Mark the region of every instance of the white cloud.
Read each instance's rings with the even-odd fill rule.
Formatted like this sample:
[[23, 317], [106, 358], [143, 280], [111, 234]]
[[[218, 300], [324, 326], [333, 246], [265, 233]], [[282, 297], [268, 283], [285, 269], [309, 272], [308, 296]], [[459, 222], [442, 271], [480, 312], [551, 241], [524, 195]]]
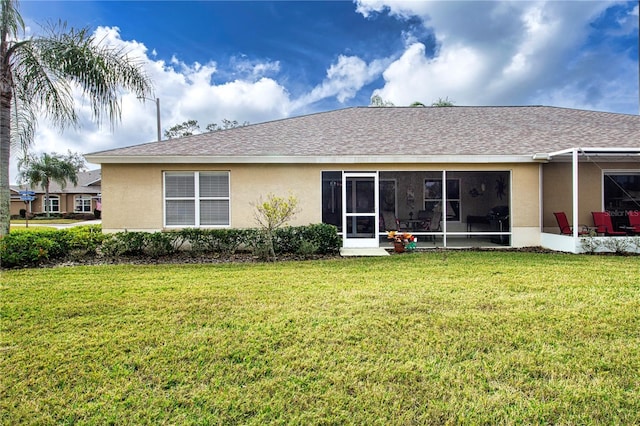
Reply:
[[[383, 72], [385, 83], [376, 93], [398, 105], [407, 105], [414, 101], [430, 102], [447, 97], [459, 105], [529, 104], [543, 99], [558, 106], [601, 107], [608, 109], [595, 87], [606, 87], [613, 93], [629, 86], [629, 81], [637, 81], [637, 63], [621, 58], [614, 58], [604, 49], [585, 50], [591, 23], [615, 3], [609, 2], [548, 2], [544, 1], [478, 2], [471, 1], [431, 2], [368, 0], [358, 0], [356, 9], [365, 17], [378, 13], [388, 13], [401, 19], [417, 15], [433, 33], [437, 42], [434, 56], [428, 55], [424, 45], [420, 43], [409, 44], [403, 54]], [[624, 22], [626, 32], [634, 19], [627, 16]], [[637, 7], [630, 15], [637, 14]], [[637, 33], [637, 17], [634, 27]]]
[[387, 60], [376, 60], [368, 64], [359, 57], [340, 55], [336, 63], [332, 64], [327, 71], [325, 80], [307, 94], [303, 96], [295, 102], [297, 108], [313, 103], [325, 98], [336, 97], [339, 102], [343, 103], [354, 97], [363, 86], [370, 83], [378, 77], [388, 62]]
[[[244, 62], [238, 66], [248, 75], [248, 79], [241, 79], [215, 84], [212, 80], [217, 72], [217, 64], [213, 62], [202, 64], [197, 62], [187, 64], [174, 55], [169, 63], [149, 57], [146, 45], [133, 41], [121, 40], [118, 28], [99, 27], [95, 33], [96, 39], [115, 47], [125, 49], [134, 60], [142, 61], [145, 71], [154, 83], [154, 96], [160, 99], [162, 130], [192, 118], [198, 120], [202, 130], [208, 124], [226, 119], [255, 123], [290, 115], [292, 106], [287, 90], [275, 80], [261, 75], [278, 72], [279, 62]], [[90, 105], [84, 99], [77, 89], [74, 96], [80, 121], [78, 129], [68, 128], [61, 132], [45, 119], [40, 119], [31, 152], [64, 152], [68, 150], [84, 153], [116, 148], [155, 140], [157, 132], [156, 105], [153, 99], [142, 102], [131, 93], [124, 93], [122, 97], [122, 119], [113, 130], [108, 123], [98, 127], [92, 120]], [[12, 157], [11, 180], [16, 181], [18, 152], [14, 151]], [[151, 54], [154, 58], [158, 53], [152, 50]]]
[[[146, 71], [154, 83], [154, 98], [159, 97], [163, 130], [189, 119], [197, 119], [201, 127], [226, 119], [255, 123], [309, 111], [322, 100], [333, 99], [345, 105], [382, 76], [383, 84], [374, 92], [398, 105], [408, 105], [416, 100], [429, 104], [439, 98], [448, 98], [459, 105], [496, 105], [541, 104], [628, 112], [630, 105], [637, 105], [638, 58], [614, 56], [606, 43], [593, 47], [587, 46], [591, 23], [615, 2], [464, 1], [357, 0], [357, 11], [367, 18], [379, 13], [387, 13], [400, 19], [418, 16], [424, 25], [423, 31], [408, 30], [401, 34], [405, 42], [404, 49], [390, 58], [376, 58], [375, 51], [370, 52], [369, 59], [354, 55], [338, 55], [333, 63], [327, 65], [326, 78], [294, 99], [285, 86], [286, 75], [293, 75], [297, 71], [284, 69], [277, 59], [257, 60], [240, 55], [231, 59], [227, 70], [215, 61], [186, 63], [176, 54], [168, 62], [157, 59], [161, 54], [139, 42], [122, 40], [118, 27], [98, 27], [95, 38], [127, 51], [143, 63]], [[33, 148], [34, 152], [65, 152], [69, 150], [86, 153], [156, 140], [156, 109], [153, 101], [140, 102], [133, 94], [122, 94], [122, 120], [113, 131], [108, 125], [99, 127], [91, 121], [90, 107], [77, 92], [76, 100], [81, 123], [81, 129], [68, 129], [61, 133], [44, 120], [40, 121]], [[617, 34], [638, 34], [638, 8], [637, 4], [631, 12], [618, 18]], [[425, 46], [424, 33], [434, 35], [436, 46]], [[16, 177], [15, 154], [12, 159], [11, 179]]]
[[[385, 61], [374, 61], [368, 64], [356, 57], [340, 56], [335, 64], [330, 65], [326, 79], [299, 99], [292, 100], [286, 88], [268, 75], [278, 74], [281, 64], [277, 61], [252, 61], [237, 57], [231, 64], [239, 77], [229, 81], [214, 82], [218, 72], [218, 64], [212, 61], [207, 63], [186, 63], [174, 54], [169, 62], [153, 59], [158, 55], [155, 50], [149, 53], [145, 45], [139, 42], [122, 40], [118, 28], [99, 27], [95, 34], [97, 39], [112, 46], [126, 50], [132, 58], [143, 62], [145, 71], [154, 83], [154, 98], [160, 98], [161, 126], [163, 130], [190, 119], [197, 119], [202, 130], [208, 123], [219, 123], [224, 119], [255, 123], [286, 117], [312, 103], [326, 98], [335, 97], [343, 102], [353, 97], [363, 86], [379, 76], [385, 66]], [[65, 152], [70, 149], [75, 152], [86, 153], [122, 147], [156, 140], [157, 134], [156, 105], [154, 99], [138, 100], [133, 93], [124, 93], [122, 97], [122, 119], [113, 130], [107, 123], [101, 127], [92, 122], [90, 105], [84, 101], [81, 92], [75, 91], [75, 97], [77, 110], [80, 118], [80, 127], [76, 129], [65, 129], [62, 133], [43, 118], [39, 122], [38, 129], [31, 152]], [[12, 157], [11, 179], [15, 181], [17, 156], [15, 151]]]
[[408, 105], [416, 101], [429, 103], [438, 99], [447, 97], [454, 100], [458, 103], [471, 101], [470, 94], [477, 93], [475, 89], [480, 82], [478, 76], [483, 74], [487, 66], [480, 55], [474, 49], [464, 46], [457, 46], [449, 48], [439, 56], [431, 59], [425, 56], [425, 46], [420, 43], [415, 43], [407, 48], [403, 55], [386, 69], [383, 74], [386, 83], [384, 87], [376, 92], [384, 99], [392, 101], [395, 105]]

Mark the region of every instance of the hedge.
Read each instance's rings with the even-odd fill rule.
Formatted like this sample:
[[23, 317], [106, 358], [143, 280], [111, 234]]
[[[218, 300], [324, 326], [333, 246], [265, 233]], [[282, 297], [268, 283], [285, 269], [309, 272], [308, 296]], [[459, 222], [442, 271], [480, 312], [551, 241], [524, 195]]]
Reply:
[[[177, 231], [159, 232], [122, 232], [102, 235], [100, 225], [73, 227], [60, 230], [26, 229], [12, 232], [0, 240], [0, 263], [3, 268], [38, 266], [45, 263], [93, 255], [111, 258], [138, 256], [157, 258], [174, 254], [180, 250], [185, 250], [195, 255], [216, 253], [229, 256], [239, 250], [252, 251], [260, 257], [264, 254], [265, 236], [260, 229], [209, 229], [189, 228]], [[337, 252], [341, 245], [341, 239], [335, 226], [324, 224], [312, 224], [314, 225], [281, 228], [275, 233], [274, 248], [277, 254], [298, 254], [304, 256], [315, 254], [327, 254]]]

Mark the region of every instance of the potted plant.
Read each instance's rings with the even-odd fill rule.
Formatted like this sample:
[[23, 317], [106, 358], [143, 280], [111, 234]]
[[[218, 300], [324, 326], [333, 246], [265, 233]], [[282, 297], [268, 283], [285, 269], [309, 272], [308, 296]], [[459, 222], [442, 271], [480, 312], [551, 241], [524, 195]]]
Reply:
[[402, 253], [406, 251], [411, 251], [415, 249], [417, 240], [416, 237], [409, 233], [405, 232], [390, 231], [388, 233], [388, 237], [392, 242], [394, 246], [394, 251], [398, 253]]

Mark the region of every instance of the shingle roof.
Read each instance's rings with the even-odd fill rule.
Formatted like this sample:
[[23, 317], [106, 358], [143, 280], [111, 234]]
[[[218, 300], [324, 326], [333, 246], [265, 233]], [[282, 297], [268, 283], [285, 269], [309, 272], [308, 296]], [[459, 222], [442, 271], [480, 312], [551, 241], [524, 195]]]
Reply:
[[509, 107], [457, 107], [356, 107], [279, 120], [216, 132], [98, 152], [87, 155], [91, 162], [133, 162], [137, 156], [142, 160], [169, 158], [174, 162], [191, 158], [227, 157], [240, 159], [246, 157], [284, 157], [399, 156], [531, 156], [537, 153], [548, 153], [576, 147], [640, 148], [640, 116], [541, 106]]
[[[96, 194], [101, 192], [101, 169], [97, 169], [78, 173], [78, 184], [75, 186], [69, 181], [63, 190], [57, 182], [50, 182], [50, 194], [60, 194], [64, 193], [73, 194]], [[24, 189], [31, 190], [37, 193], [44, 193], [45, 191], [39, 186], [32, 188], [25, 188], [13, 185], [9, 188], [16, 193]]]

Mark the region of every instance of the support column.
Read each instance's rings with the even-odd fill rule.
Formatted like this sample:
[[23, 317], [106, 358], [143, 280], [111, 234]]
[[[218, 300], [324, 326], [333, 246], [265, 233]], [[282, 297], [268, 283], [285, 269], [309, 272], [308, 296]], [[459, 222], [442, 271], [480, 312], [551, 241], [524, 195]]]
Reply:
[[572, 151], [572, 212], [573, 234], [573, 238], [578, 238], [579, 234], [578, 233], [578, 149], [575, 147]]

